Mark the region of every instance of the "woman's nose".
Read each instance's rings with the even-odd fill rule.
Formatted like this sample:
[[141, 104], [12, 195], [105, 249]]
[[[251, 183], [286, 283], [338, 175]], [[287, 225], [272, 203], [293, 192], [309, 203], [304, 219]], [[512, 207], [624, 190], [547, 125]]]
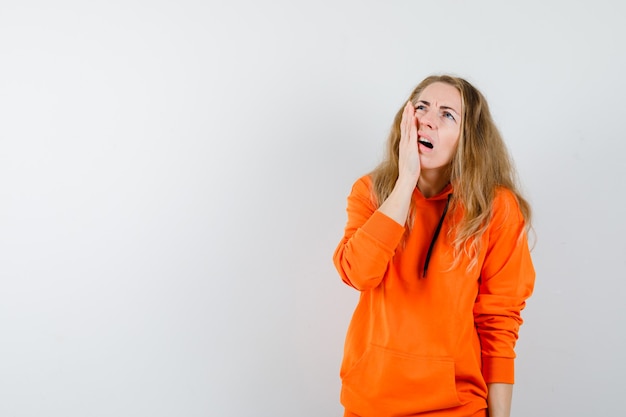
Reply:
[[433, 130], [436, 126], [434, 115], [430, 112], [432, 111], [426, 111], [420, 116], [418, 118], [420, 125], [427, 126]]

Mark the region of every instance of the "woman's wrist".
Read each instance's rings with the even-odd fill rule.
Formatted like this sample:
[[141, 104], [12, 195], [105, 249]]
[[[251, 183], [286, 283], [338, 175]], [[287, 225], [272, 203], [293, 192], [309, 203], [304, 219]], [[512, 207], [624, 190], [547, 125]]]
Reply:
[[403, 191], [408, 192], [412, 195], [413, 191], [415, 188], [417, 184], [418, 179], [409, 177], [407, 176], [399, 176], [396, 182], [394, 189], [398, 189], [399, 191]]

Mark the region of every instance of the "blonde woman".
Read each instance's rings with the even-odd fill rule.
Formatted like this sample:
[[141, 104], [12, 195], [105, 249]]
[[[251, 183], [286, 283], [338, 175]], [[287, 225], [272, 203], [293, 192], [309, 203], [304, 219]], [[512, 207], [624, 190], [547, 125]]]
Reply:
[[519, 192], [513, 167], [505, 145], [492, 119], [486, 100], [478, 90], [463, 79], [445, 75], [428, 77], [417, 86], [396, 116], [389, 137], [386, 158], [374, 171], [356, 181], [348, 198], [346, 231], [333, 256], [334, 263], [343, 281], [360, 292], [360, 298], [348, 330], [340, 374], [342, 379], [341, 401], [347, 417], [454, 416], [509, 417], [514, 376], [514, 347], [522, 321], [520, 313], [533, 289], [535, 275], [527, 241], [531, 213], [529, 205]]

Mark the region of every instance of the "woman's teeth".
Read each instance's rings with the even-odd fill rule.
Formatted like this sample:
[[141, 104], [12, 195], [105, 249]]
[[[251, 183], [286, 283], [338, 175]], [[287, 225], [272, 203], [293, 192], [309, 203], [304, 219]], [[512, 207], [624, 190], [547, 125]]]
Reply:
[[429, 148], [429, 149], [433, 149], [433, 144], [427, 140], [425, 139], [420, 138], [419, 140], [419, 144], [420, 143]]

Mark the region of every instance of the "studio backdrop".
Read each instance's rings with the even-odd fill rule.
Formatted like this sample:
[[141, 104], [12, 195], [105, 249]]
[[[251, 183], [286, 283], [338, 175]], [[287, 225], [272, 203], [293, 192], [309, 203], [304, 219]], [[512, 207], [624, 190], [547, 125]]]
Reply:
[[354, 181], [379, 163], [393, 118], [417, 83], [427, 75], [448, 73], [466, 78], [484, 93], [518, 168], [523, 189], [534, 208], [536, 288], [526, 307], [517, 352], [513, 417], [619, 415], [623, 410], [626, 339], [625, 165], [626, 69], [624, 7], [620, 1], [436, 1], [167, 1], [115, 0], [94, 1], [3, 1], [0, 5], [0, 411], [2, 417], [164, 416], [341, 417], [339, 369], [345, 333], [359, 294], [342, 283], [330, 260], [346, 223], [346, 198]]

